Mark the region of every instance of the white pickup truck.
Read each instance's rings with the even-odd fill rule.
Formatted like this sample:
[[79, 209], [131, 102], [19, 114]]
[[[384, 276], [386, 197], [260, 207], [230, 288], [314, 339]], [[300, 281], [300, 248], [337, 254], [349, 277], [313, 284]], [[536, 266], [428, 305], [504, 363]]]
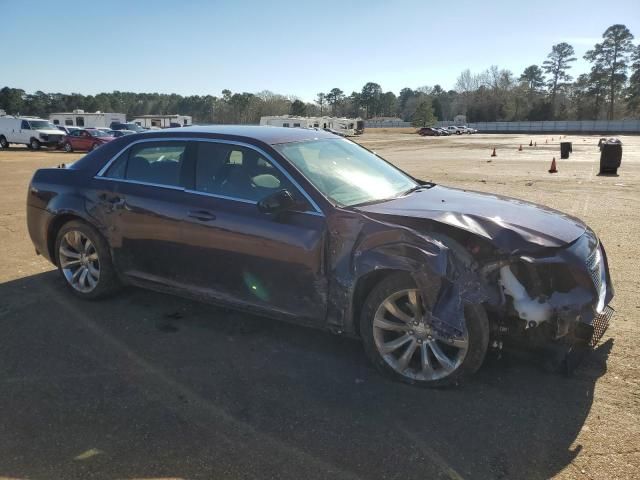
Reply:
[[65, 133], [58, 129], [47, 120], [34, 117], [25, 117], [3, 116], [0, 119], [0, 148], [4, 149], [9, 147], [10, 144], [23, 144], [32, 149], [36, 150], [43, 146], [54, 147], [58, 146]]

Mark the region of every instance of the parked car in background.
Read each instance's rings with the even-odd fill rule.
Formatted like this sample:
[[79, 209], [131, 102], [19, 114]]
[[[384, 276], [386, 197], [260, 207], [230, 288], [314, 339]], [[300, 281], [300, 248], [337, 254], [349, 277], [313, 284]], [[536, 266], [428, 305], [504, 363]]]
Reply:
[[135, 131], [129, 130], [108, 130], [107, 133], [115, 138], [118, 138], [127, 135], [136, 133]]
[[442, 136], [450, 136], [450, 132], [444, 128], [440, 127], [435, 127], [436, 130], [439, 131]]
[[312, 129], [250, 126], [219, 126], [157, 131], [122, 137], [66, 167], [36, 170], [27, 190], [27, 226], [36, 251], [57, 266], [61, 279], [77, 298], [95, 299], [115, 293], [123, 283], [173, 293], [361, 338], [367, 355], [378, 371], [403, 382], [434, 386], [455, 383], [479, 370], [488, 349], [506, 344], [534, 347], [559, 369], [575, 354], [594, 346], [602, 336], [613, 312], [608, 306], [614, 295], [605, 250], [595, 233], [578, 218], [521, 200], [446, 187], [417, 179], [350, 140]]
[[66, 152], [72, 152], [77, 150], [84, 151], [91, 151], [115, 139], [115, 138], [102, 130], [94, 129], [80, 129], [64, 137], [62, 144], [63, 148]]
[[0, 148], [7, 148], [12, 144], [23, 144], [32, 149], [37, 150], [42, 146], [57, 147], [64, 134], [47, 120], [42, 119], [35, 117], [24, 117], [4, 116], [0, 118]]
[[441, 132], [436, 129], [432, 127], [423, 127], [418, 130], [418, 134], [422, 136], [440, 136]]
[[65, 135], [67, 135], [73, 132], [78, 130], [82, 130], [82, 127], [68, 126], [57, 125], [56, 128], [63, 132], [64, 132]]
[[148, 130], [134, 123], [115, 123], [115, 122], [110, 125], [110, 129], [113, 130], [128, 130], [133, 131], [137, 133], [140, 133]]

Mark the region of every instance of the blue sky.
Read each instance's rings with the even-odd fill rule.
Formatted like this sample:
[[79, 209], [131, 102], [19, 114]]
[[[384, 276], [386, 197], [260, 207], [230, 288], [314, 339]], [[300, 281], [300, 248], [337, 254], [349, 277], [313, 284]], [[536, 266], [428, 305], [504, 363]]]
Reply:
[[32, 91], [94, 94], [106, 90], [219, 95], [222, 89], [254, 92], [266, 89], [311, 101], [317, 92], [339, 87], [348, 94], [370, 81], [380, 83], [384, 91], [438, 84], [451, 89], [459, 73], [466, 68], [478, 73], [493, 64], [520, 74], [528, 64], [541, 64], [554, 44], [565, 40], [573, 45], [579, 58], [573, 69], [574, 76], [589, 69], [581, 56], [598, 41], [606, 28], [615, 23], [625, 23], [640, 42], [640, 0], [617, 0], [604, 4], [598, 1], [539, 1], [534, 2], [477, 0], [317, 1], [232, 1], [130, 0], [126, 2], [0, 0], [1, 21], [0, 40], [4, 52], [0, 67], [0, 87], [6, 85]]

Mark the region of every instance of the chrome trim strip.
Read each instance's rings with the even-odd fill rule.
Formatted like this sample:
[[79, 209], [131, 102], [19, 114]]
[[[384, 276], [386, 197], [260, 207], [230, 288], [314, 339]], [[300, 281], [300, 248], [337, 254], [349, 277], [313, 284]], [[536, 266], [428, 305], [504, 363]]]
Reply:
[[174, 190], [180, 191], [184, 191], [186, 190], [182, 187], [163, 184], [158, 184], [150, 182], [144, 182], [135, 180], [121, 179], [106, 177], [101, 177], [95, 176], [94, 179], [106, 181], [110, 181], [141, 185], [148, 186], [157, 187]]
[[[123, 181], [131, 183], [137, 183], [145, 185], [175, 188], [170, 186], [153, 184], [149, 183], [103, 177], [104, 174], [115, 160], [121, 156], [127, 150], [140, 143], [173, 141], [192, 142], [204, 142], [228, 144], [240, 146], [254, 150], [272, 163], [299, 191], [309, 202], [316, 212], [300, 212], [303, 213], [314, 213], [324, 217], [324, 213], [312, 198], [288, 172], [270, 155], [259, 147], [244, 142], [222, 139], [218, 139], [191, 137], [176, 137], [160, 138], [156, 137], [139, 139], [129, 144], [112, 157], [99, 171], [94, 178], [116, 181]], [[245, 202], [249, 202], [247, 200], [210, 194], [209, 195], [227, 199]], [[204, 192], [196, 192], [179, 188], [192, 193], [199, 193], [207, 194]]]
[[255, 205], [259, 202], [239, 198], [222, 195], [188, 189], [184, 189], [185, 193], [188, 193], [198, 195], [211, 197], [234, 201], [251, 204]]

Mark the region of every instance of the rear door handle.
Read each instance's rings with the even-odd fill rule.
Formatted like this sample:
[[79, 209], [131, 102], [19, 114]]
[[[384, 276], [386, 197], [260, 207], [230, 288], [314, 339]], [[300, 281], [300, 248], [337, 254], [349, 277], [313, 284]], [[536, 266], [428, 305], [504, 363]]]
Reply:
[[212, 221], [216, 219], [216, 215], [212, 212], [205, 210], [193, 210], [188, 212], [187, 216], [201, 221]]

